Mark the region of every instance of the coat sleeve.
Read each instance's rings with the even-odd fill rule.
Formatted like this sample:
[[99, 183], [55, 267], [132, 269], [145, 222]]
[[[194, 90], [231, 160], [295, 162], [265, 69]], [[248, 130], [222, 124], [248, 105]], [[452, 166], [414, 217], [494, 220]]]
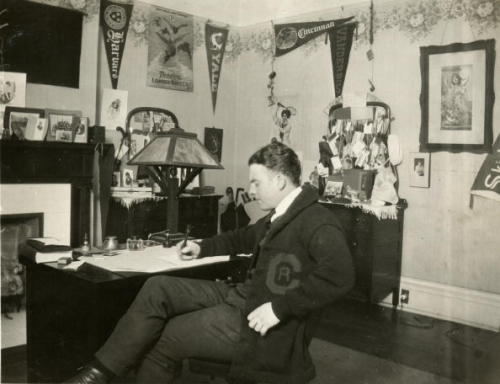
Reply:
[[200, 244], [201, 249], [199, 258], [204, 257], [222, 255], [234, 255], [240, 253], [252, 253], [255, 245], [257, 228], [255, 224], [232, 231], [229, 231], [213, 237], [203, 240]]
[[347, 244], [343, 230], [336, 225], [330, 224], [323, 224], [317, 228], [310, 238], [308, 249], [309, 255], [314, 261], [314, 267], [301, 282], [298, 287], [288, 290], [284, 295], [280, 296], [272, 301], [272, 307], [275, 314], [281, 321], [291, 317], [302, 317], [314, 310], [321, 308], [346, 294], [354, 285], [354, 270], [352, 258]]

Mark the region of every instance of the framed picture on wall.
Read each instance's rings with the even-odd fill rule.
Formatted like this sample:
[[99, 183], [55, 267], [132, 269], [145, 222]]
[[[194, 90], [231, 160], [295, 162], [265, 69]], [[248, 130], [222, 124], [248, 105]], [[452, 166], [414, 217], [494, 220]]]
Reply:
[[[5, 109], [4, 124], [5, 129], [9, 131], [7, 136], [21, 140], [38, 140], [38, 137], [43, 134], [44, 126], [39, 124], [39, 119], [43, 118], [45, 113], [44, 109], [28, 108], [7, 106]], [[42, 132], [38, 132], [41, 128]]]
[[469, 43], [458, 43], [442, 46], [429, 46], [420, 48], [421, 79], [422, 83], [420, 99], [421, 107], [420, 151], [453, 151], [490, 152], [493, 138], [492, 124], [494, 93], [493, 87], [494, 81], [495, 39], [477, 41]]
[[409, 158], [410, 186], [415, 187], [425, 188], [429, 188], [430, 184], [430, 153], [412, 152]]
[[205, 126], [204, 144], [211, 154], [220, 162], [221, 160], [222, 152], [223, 134], [223, 130], [214, 127], [210, 128]]
[[81, 117], [81, 111], [72, 111], [62, 110], [46, 109], [46, 116], [48, 120], [48, 124], [47, 141], [54, 141], [73, 142], [73, 136], [74, 132], [73, 127], [73, 119], [76, 117]]

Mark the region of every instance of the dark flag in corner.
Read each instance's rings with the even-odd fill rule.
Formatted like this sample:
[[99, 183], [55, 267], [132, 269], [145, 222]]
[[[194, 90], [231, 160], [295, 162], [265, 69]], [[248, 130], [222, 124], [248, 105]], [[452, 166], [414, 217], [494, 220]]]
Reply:
[[488, 154], [478, 173], [471, 189], [471, 194], [488, 198], [500, 201], [500, 134], [493, 145], [492, 153]]
[[101, 0], [101, 12], [100, 19], [110, 74], [113, 89], [117, 89], [120, 67], [127, 35], [129, 23], [133, 7], [132, 3], [116, 0]]
[[356, 28], [356, 23], [348, 23], [334, 28], [329, 31], [330, 44], [332, 63], [334, 86], [336, 98], [342, 95], [343, 87], [348, 64], [353, 38], [354, 29]]
[[225, 28], [218, 27], [210, 25], [207, 21], [205, 31], [205, 35], [208, 65], [213, 108], [213, 112], [215, 113], [218, 89], [222, 66], [224, 52], [228, 34], [228, 30]]
[[352, 17], [342, 19], [316, 22], [293, 23], [281, 24], [274, 24], [275, 44], [276, 48], [275, 53], [276, 57], [287, 53], [301, 46], [317, 36], [330, 30], [335, 27], [340, 25], [352, 19], [354, 18]]

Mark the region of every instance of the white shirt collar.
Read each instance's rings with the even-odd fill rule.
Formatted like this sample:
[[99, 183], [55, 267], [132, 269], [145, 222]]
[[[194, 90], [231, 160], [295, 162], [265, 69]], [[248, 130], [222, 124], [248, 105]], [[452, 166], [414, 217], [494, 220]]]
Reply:
[[284, 214], [289, 207], [293, 202], [297, 196], [301, 193], [302, 189], [300, 186], [299, 186], [282, 199], [275, 209], [275, 213], [274, 214], [271, 218], [271, 222], [272, 222], [280, 216]]

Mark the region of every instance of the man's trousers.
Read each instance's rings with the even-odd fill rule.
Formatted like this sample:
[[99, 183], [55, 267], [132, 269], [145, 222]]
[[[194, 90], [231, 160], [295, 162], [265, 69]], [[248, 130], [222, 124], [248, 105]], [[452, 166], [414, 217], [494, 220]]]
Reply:
[[176, 367], [182, 359], [192, 357], [217, 359], [231, 361], [234, 355], [239, 338], [242, 319], [239, 308], [224, 302], [231, 288], [222, 282], [218, 282], [161, 276], [156, 276], [147, 280], [127, 312], [120, 320], [108, 340], [95, 355], [98, 360], [116, 375], [120, 375], [133, 365], [140, 363], [137, 382], [152, 382], [170, 383], [173, 379]]

